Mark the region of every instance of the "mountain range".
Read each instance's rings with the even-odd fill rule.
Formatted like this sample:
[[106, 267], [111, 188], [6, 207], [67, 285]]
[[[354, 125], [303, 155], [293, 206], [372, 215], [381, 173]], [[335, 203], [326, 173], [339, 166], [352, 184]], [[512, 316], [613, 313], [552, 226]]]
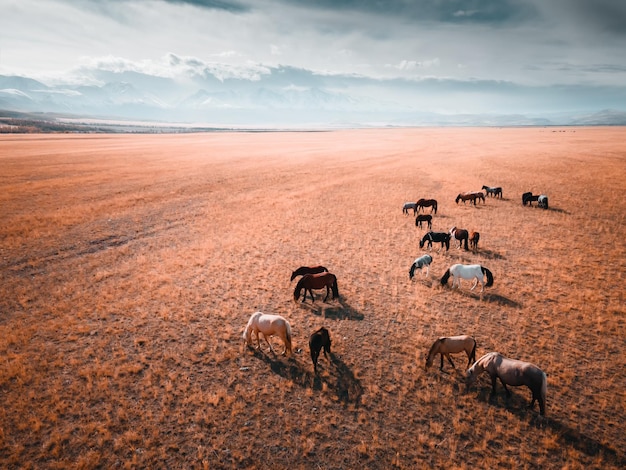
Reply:
[[[429, 126], [616, 125], [626, 125], [626, 110], [612, 108], [610, 99], [598, 99], [572, 110], [542, 109], [538, 104], [547, 95], [558, 105], [567, 102], [567, 96], [576, 90], [538, 88], [530, 99], [528, 91], [510, 83], [476, 81], [469, 83], [430, 79], [418, 81], [402, 80], [378, 80], [366, 77], [325, 75], [288, 67], [274, 67], [252, 76], [221, 76], [208, 70], [183, 77], [167, 77], [127, 70], [118, 72], [95, 69], [84, 83], [57, 81], [53, 86], [28, 77], [0, 75], [0, 110], [30, 113], [48, 113], [104, 119], [136, 120], [175, 123], [202, 123], [221, 126], [290, 127]], [[460, 92], [469, 93], [516, 108], [523, 108], [524, 112], [488, 111], [479, 108], [476, 112], [435, 112], [429, 109], [439, 96], [443, 102], [447, 95]], [[616, 101], [619, 107], [625, 102], [621, 95]]]

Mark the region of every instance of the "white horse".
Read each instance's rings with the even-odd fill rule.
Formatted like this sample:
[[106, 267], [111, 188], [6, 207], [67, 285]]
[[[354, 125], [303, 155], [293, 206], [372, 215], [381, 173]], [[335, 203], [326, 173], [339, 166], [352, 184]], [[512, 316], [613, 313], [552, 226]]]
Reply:
[[407, 216], [409, 212], [407, 211], [412, 210], [413, 210], [414, 214], [415, 215], [417, 211], [417, 203], [415, 202], [406, 202], [403, 206], [403, 214], [407, 214]]
[[500, 379], [508, 397], [511, 394], [506, 385], [517, 386], [525, 385], [532, 391], [532, 399], [529, 408], [533, 409], [535, 401], [539, 401], [540, 412], [541, 416], [545, 414], [545, 405], [547, 389], [547, 376], [542, 370], [533, 364], [518, 360], [506, 358], [497, 352], [491, 352], [484, 355], [474, 363], [472, 367], [466, 371], [466, 378], [467, 390], [473, 382], [474, 383], [478, 375], [485, 371], [490, 375], [492, 382], [492, 395], [496, 394], [496, 379]]
[[475, 339], [467, 335], [459, 335], [461, 336], [443, 337], [438, 338], [433, 344], [430, 349], [426, 360], [425, 369], [426, 371], [432, 365], [433, 361], [438, 353], [441, 357], [440, 370], [443, 370], [443, 357], [445, 356], [453, 367], [456, 368], [450, 357], [449, 353], [459, 353], [464, 351], [468, 358], [468, 366], [475, 360], [476, 344]]
[[427, 254], [416, 259], [411, 266], [409, 273], [410, 280], [414, 277], [415, 269], [421, 269], [426, 266], [426, 272], [425, 270], [424, 277], [428, 276], [429, 267], [432, 262], [432, 257]]
[[243, 333], [243, 337], [247, 345], [252, 346], [252, 333], [256, 334], [256, 340], [257, 344], [256, 349], [260, 348], [259, 332], [261, 333], [268, 344], [272, 353], [275, 353], [271, 344], [267, 338], [274, 335], [280, 336], [285, 348], [282, 355], [291, 354], [292, 350], [291, 335], [291, 328], [289, 323], [286, 319], [279, 315], [265, 314], [261, 312], [256, 312], [251, 315]]
[[[474, 283], [470, 290], [474, 289], [480, 280], [481, 286], [481, 292], [483, 292], [484, 288], [492, 286], [494, 281], [492, 272], [487, 268], [477, 264], [473, 265], [453, 264], [446, 272], [441, 279], [441, 284], [446, 285], [451, 274], [454, 277], [452, 285], [452, 289], [456, 285], [459, 289], [461, 286], [461, 279], [469, 280], [474, 279]], [[484, 276], [487, 275], [487, 283], [484, 282]]]

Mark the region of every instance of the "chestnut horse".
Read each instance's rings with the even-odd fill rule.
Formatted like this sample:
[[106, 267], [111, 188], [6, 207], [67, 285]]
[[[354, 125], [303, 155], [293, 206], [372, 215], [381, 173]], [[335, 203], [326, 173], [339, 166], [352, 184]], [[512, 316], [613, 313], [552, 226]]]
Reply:
[[429, 214], [419, 214], [418, 216], [417, 214], [415, 225], [420, 227], [421, 229], [422, 227], [422, 222], [427, 222], [427, 225], [429, 229], [432, 227], [432, 216]]
[[441, 357], [440, 370], [443, 370], [444, 360], [443, 362], [444, 355], [448, 360], [454, 369], [456, 367], [450, 357], [449, 353], [458, 353], [465, 351], [468, 358], [467, 367], [475, 360], [476, 346], [476, 341], [472, 337], [465, 335], [459, 335], [461, 336], [445, 337], [440, 337], [434, 342], [430, 349], [426, 360], [425, 369], [426, 371], [432, 365], [433, 361], [438, 353]]
[[324, 355], [327, 359], [329, 355], [326, 355], [331, 353], [331, 341], [328, 330], [323, 327], [320, 328], [310, 336], [309, 343], [310, 353], [314, 368], [314, 371], [317, 375], [317, 364], [319, 355], [322, 348], [324, 349]]
[[507, 395], [512, 395], [506, 385], [517, 386], [525, 385], [532, 391], [532, 400], [528, 408], [533, 409], [535, 401], [539, 401], [540, 414], [545, 416], [545, 405], [547, 390], [547, 376], [540, 368], [533, 364], [518, 360], [506, 358], [497, 352], [490, 352], [481, 357], [466, 373], [466, 390], [474, 383], [478, 375], [485, 371], [490, 375], [492, 383], [492, 397], [496, 392], [496, 380], [500, 379]]
[[480, 233], [478, 232], [472, 231], [469, 238], [469, 242], [470, 248], [474, 251], [476, 251], [478, 247], [478, 243], [480, 238]]
[[292, 281], [298, 276], [308, 274], [315, 274], [323, 272], [328, 272], [327, 268], [323, 266], [316, 266], [312, 267], [302, 266], [296, 270], [292, 272], [290, 281]]
[[463, 201], [464, 203], [469, 200], [471, 205], [472, 204], [476, 205], [477, 198], [478, 199], [482, 199], [483, 203], [485, 202], [485, 198], [484, 194], [480, 191], [477, 192], [473, 192], [459, 193], [456, 198], [455, 201], [458, 205], [459, 200]]
[[324, 303], [326, 301], [332, 288], [333, 298], [334, 299], [339, 296], [336, 276], [334, 274], [327, 272], [323, 272], [321, 273], [304, 275], [298, 282], [294, 290], [294, 301], [298, 300], [301, 294], [301, 291], [304, 290], [304, 295], [302, 301], [303, 303], [306, 299], [307, 290], [310, 294], [313, 303], [314, 302], [314, 298], [312, 290], [317, 289], [315, 290], [326, 288], [326, 295], [324, 299]]
[[451, 228], [449, 232], [451, 236], [454, 236], [459, 242], [459, 248], [458, 246], [459, 250], [464, 242], [464, 249], [468, 251], [468, 244], [469, 234], [468, 230], [464, 229], [457, 229], [456, 226], [452, 228]]
[[418, 213], [420, 209], [427, 207], [431, 207], [431, 214], [434, 210], [435, 215], [437, 212], [437, 200], [433, 199], [428, 199], [420, 198], [416, 203], [417, 211]]

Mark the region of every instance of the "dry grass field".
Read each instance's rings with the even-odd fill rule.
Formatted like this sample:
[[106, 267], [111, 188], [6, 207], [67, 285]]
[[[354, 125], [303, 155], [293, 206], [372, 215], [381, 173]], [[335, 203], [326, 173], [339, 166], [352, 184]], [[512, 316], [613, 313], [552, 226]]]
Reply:
[[[172, 135], [5, 135], [0, 137], [0, 468], [293, 468], [312, 469], [397, 468], [623, 468], [626, 464], [626, 281], [626, 128], [419, 129]], [[490, 350], [535, 363], [548, 374], [547, 416], [528, 409], [530, 390], [517, 386], [508, 400], [499, 382], [496, 397], [490, 397], [491, 381], [485, 373], [467, 393], [464, 386], [465, 356], [454, 355], [456, 367], [424, 369], [425, 355], [437, 336], [471, 334], [478, 342], [477, 358]], [[481, 232], [478, 252], [433, 249], [429, 277], [407, 275], [413, 259], [427, 251], [417, 244], [426, 230], [416, 227], [413, 215], [402, 215], [403, 203], [428, 196], [440, 201], [432, 229], [444, 232], [455, 226]], [[245, 348], [240, 334], [255, 310], [284, 315], [293, 327], [294, 355], [285, 357]], [[340, 300], [295, 302], [290, 273], [299, 266], [323, 264], [338, 276]], [[495, 284], [480, 294], [465, 280], [460, 290], [439, 285], [444, 270], [456, 263], [480, 263], [494, 272]], [[319, 376], [314, 375], [308, 349], [308, 335], [326, 325], [332, 338], [332, 358], [319, 357]], [[504, 198], [473, 206], [454, 203], [457, 193], [485, 186], [503, 186]], [[522, 192], [549, 195], [549, 210], [521, 205]]]

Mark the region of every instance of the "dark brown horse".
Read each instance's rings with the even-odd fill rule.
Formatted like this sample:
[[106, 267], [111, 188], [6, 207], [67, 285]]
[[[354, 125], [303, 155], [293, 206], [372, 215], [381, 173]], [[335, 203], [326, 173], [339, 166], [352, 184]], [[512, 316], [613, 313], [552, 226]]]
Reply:
[[422, 227], [422, 222], [427, 222], [427, 227], [430, 229], [432, 226], [432, 216], [429, 214], [419, 214], [418, 216], [417, 214], [415, 225], [420, 227], [421, 229]]
[[450, 229], [450, 235], [455, 237], [459, 242], [459, 249], [464, 243], [464, 249], [468, 251], [468, 244], [469, 234], [468, 230], [464, 229], [458, 229], [454, 227]]
[[309, 341], [310, 353], [314, 368], [314, 371], [317, 375], [317, 364], [319, 355], [322, 348], [324, 349], [324, 355], [327, 359], [331, 351], [331, 341], [328, 330], [322, 327], [311, 335]]
[[531, 207], [533, 201], [538, 201], [540, 195], [533, 195], [532, 192], [527, 192], [522, 194], [522, 202], [524, 206], [528, 203]]
[[323, 266], [316, 266], [312, 267], [302, 266], [296, 270], [292, 272], [290, 281], [294, 281], [295, 277], [307, 274], [315, 274], [323, 272], [328, 272], [327, 268]]
[[480, 238], [480, 233], [478, 232], [473, 231], [470, 235], [469, 240], [470, 248], [474, 251], [476, 251], [478, 247], [478, 243]]
[[431, 207], [431, 214], [434, 210], [435, 215], [437, 212], [437, 201], [434, 199], [427, 199], [421, 198], [416, 202], [417, 212], [419, 212], [421, 208], [425, 210], [425, 207]]
[[314, 302], [313, 289], [317, 290], [326, 288], [326, 295], [323, 302], [325, 302], [330, 294], [332, 288], [333, 298], [334, 299], [339, 296], [336, 276], [334, 274], [327, 272], [321, 272], [323, 273], [311, 274], [305, 274], [298, 282], [294, 290], [294, 301], [298, 300], [303, 289], [304, 289], [304, 295], [302, 301], [303, 303], [306, 299], [307, 290], [310, 293], [312, 301]]

